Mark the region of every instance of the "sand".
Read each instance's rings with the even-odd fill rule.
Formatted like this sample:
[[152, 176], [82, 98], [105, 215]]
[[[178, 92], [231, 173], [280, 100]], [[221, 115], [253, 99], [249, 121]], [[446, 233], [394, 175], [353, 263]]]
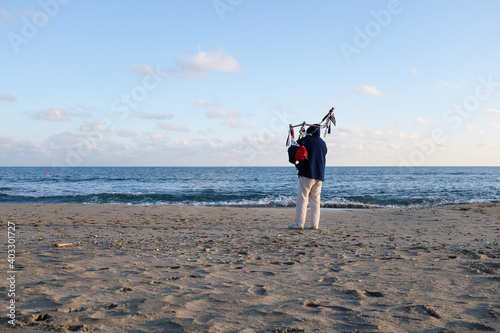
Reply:
[[[15, 264], [15, 327], [20, 331], [52, 330], [63, 331], [130, 332], [468, 332], [500, 331], [500, 204], [406, 208], [322, 211], [320, 230], [292, 230], [287, 228], [293, 221], [294, 209], [222, 208], [175, 206], [86, 205], [60, 204], [1, 204], [0, 215], [6, 245], [7, 223], [15, 224], [16, 259]], [[1, 290], [4, 300], [2, 318], [7, 318], [9, 285], [2, 283]], [[9, 262], [2, 260], [1, 269], [7, 276]], [[63, 243], [71, 243], [73, 247], [54, 247]], [[4, 323], [0, 330], [10, 329], [12, 325]]]

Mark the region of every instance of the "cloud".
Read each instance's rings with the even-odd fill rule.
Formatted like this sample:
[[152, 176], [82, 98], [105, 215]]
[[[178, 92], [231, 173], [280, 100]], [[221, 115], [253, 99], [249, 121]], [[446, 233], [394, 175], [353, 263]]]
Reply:
[[440, 82], [440, 87], [447, 88], [451, 88], [456, 87], [459, 85], [452, 83], [442, 80]]
[[488, 113], [493, 116], [498, 117], [500, 117], [500, 110], [496, 109], [487, 109], [487, 113]]
[[492, 148], [490, 147], [494, 147], [497, 146], [493, 143], [489, 142], [481, 142], [476, 144], [478, 145], [476, 146], [484, 148], [485, 147]]
[[16, 97], [15, 97], [12, 95], [10, 95], [0, 94], [0, 101], [5, 101], [12, 102], [17, 101]]
[[116, 133], [116, 134], [121, 137], [129, 138], [133, 138], [138, 137], [138, 135], [135, 131], [124, 129], [120, 130]]
[[430, 122], [426, 119], [421, 117], [417, 117], [416, 122], [419, 125], [428, 125]]
[[350, 127], [344, 127], [334, 128], [333, 130], [339, 137], [344, 138], [353, 139], [353, 138], [357, 139], [380, 140], [386, 140], [394, 136], [393, 135], [392, 131], [384, 131], [377, 129], [364, 129], [357, 126], [352, 126]]
[[93, 123], [89, 125], [82, 125], [80, 128], [81, 131], [86, 132], [109, 132], [110, 130], [101, 124], [99, 123]]
[[0, 24], [2, 24], [4, 23], [11, 17], [10, 12], [4, 9], [0, 9]]
[[158, 126], [164, 130], [168, 131], [181, 132], [189, 132], [190, 130], [189, 128], [173, 124], [161, 123], [159, 123]]
[[414, 76], [418, 76], [418, 69], [415, 67], [411, 69], [411, 71]]
[[207, 112], [207, 116], [211, 118], [225, 118], [238, 117], [241, 115], [236, 112], [233, 112], [221, 107], [218, 108], [213, 110], [211, 110]]
[[165, 135], [158, 133], [150, 133], [148, 137], [148, 141], [149, 140], [156, 143], [164, 143], [166, 140], [167, 139]]
[[206, 107], [211, 107], [216, 106], [219, 104], [217, 103], [212, 103], [208, 102], [205, 100], [200, 98], [200, 99], [197, 100], [196, 104], [197, 106]]
[[365, 136], [365, 133], [360, 127], [356, 126], [352, 126], [350, 127], [342, 127], [338, 128], [338, 135], [342, 137], [356, 137], [360, 138]]
[[247, 127], [247, 126], [239, 122], [239, 118], [242, 117], [242, 114], [232, 111], [225, 109], [227, 108], [220, 107], [219, 108], [207, 111], [207, 117], [212, 118], [224, 118], [228, 120], [228, 126], [232, 128], [240, 128]]
[[398, 138], [401, 140], [421, 140], [422, 138], [422, 137], [419, 133], [415, 132], [413, 133], [399, 132], [398, 134]]
[[68, 112], [62, 109], [58, 108], [52, 108], [48, 109], [44, 109], [39, 112], [39, 116], [44, 120], [60, 122], [61, 121], [69, 121], [68, 114]]
[[375, 130], [371, 133], [371, 137], [374, 139], [388, 139], [393, 136], [393, 134], [390, 130], [385, 132], [381, 130]]
[[384, 96], [384, 94], [375, 86], [370, 86], [360, 85], [362, 86], [352, 89], [355, 93], [362, 94], [372, 95], [377, 96]]
[[209, 105], [205, 100], [200, 98], [200, 99], [197, 100], [196, 105], [204, 107]]
[[27, 165], [31, 165], [35, 163], [39, 163], [45, 156], [50, 155], [50, 152], [45, 145], [38, 143], [26, 140], [0, 136], [0, 159], [2, 162], [2, 166], [10, 165], [12, 166]]
[[69, 121], [69, 116], [83, 117], [87, 117], [91, 115], [90, 109], [84, 107], [80, 110], [73, 110], [75, 109], [67, 110], [59, 108], [53, 108], [43, 109], [37, 112], [35, 111], [29, 111], [25, 113], [36, 119], [57, 122], [65, 122]]
[[172, 72], [181, 74], [187, 76], [204, 76], [209, 74], [212, 72], [235, 72], [240, 69], [240, 65], [232, 56], [225, 54], [224, 50], [219, 49], [218, 51], [208, 52], [199, 50], [197, 54], [183, 57], [172, 70]]
[[500, 128], [500, 123], [493, 123], [488, 125], [490, 126], [488, 127], [495, 128]]
[[21, 152], [30, 151], [41, 152], [46, 151], [42, 145], [26, 140], [18, 139], [14, 139], [9, 137], [0, 137], [0, 150], [7, 152], [14, 152], [16, 151]]
[[173, 115], [171, 114], [150, 113], [148, 112], [138, 112], [134, 114], [139, 118], [146, 119], [154, 119], [156, 120], [169, 119], [173, 118]]

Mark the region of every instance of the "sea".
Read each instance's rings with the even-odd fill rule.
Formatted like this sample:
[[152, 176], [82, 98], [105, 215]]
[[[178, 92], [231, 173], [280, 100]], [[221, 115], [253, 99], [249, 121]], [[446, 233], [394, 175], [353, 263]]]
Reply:
[[[297, 170], [291, 165], [287, 167], [0, 167], [0, 203], [62, 203], [97, 204], [165, 205], [215, 206], [234, 207], [295, 207], [298, 184]], [[415, 207], [500, 202], [500, 167], [327, 167], [321, 195], [321, 204], [324, 209], [390, 207]]]

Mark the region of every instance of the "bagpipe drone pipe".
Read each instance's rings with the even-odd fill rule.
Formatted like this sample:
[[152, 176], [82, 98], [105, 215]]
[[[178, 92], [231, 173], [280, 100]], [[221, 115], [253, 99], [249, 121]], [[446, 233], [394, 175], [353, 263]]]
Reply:
[[306, 135], [306, 131], [305, 126], [311, 126], [316, 127], [316, 131], [325, 128], [324, 137], [328, 133], [330, 135], [332, 126], [336, 126], [336, 121], [335, 116], [333, 110], [335, 109], [332, 107], [329, 111], [323, 118], [319, 124], [309, 124], [304, 121], [303, 123], [295, 125], [290, 124], [289, 127], [288, 136], [286, 142], [286, 147], [293, 146], [298, 146], [295, 140], [294, 128], [300, 126], [299, 132], [298, 139], [304, 138]]

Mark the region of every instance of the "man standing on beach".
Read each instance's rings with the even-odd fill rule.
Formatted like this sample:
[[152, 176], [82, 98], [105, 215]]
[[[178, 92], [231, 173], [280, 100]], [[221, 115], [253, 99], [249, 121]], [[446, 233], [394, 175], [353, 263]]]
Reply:
[[308, 203], [309, 201], [311, 212], [311, 229], [319, 229], [320, 211], [320, 200], [322, 184], [324, 180], [326, 161], [327, 148], [326, 143], [320, 138], [320, 128], [318, 124], [317, 126], [310, 126], [307, 130], [307, 135], [303, 138], [297, 141], [298, 145], [303, 145], [307, 151], [307, 159], [300, 162], [297, 166], [299, 178], [299, 186], [296, 206], [295, 223], [288, 228], [294, 229], [304, 229]]

